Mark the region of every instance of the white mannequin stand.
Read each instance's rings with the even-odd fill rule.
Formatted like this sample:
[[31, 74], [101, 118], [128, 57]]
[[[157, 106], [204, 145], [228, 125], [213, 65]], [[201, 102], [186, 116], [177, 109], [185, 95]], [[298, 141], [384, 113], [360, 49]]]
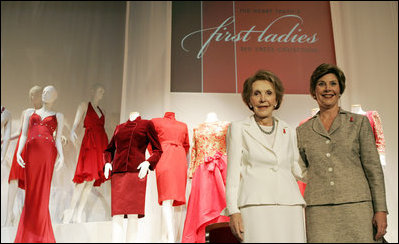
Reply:
[[[362, 110], [362, 108], [360, 104], [355, 104], [351, 105], [351, 112], [354, 113], [364, 115], [366, 115], [366, 112]], [[379, 153], [380, 161], [382, 166], [385, 167], [386, 164], [385, 155], [381, 153]]]
[[[12, 226], [16, 224], [16, 219], [14, 215], [13, 209], [17, 191], [18, 189], [18, 181], [16, 180], [11, 180], [9, 184], [7, 204], [7, 213], [5, 222], [5, 226]], [[30, 100], [33, 105], [34, 110], [40, 109], [42, 106], [42, 94], [43, 90], [42, 87], [38, 86], [34, 86], [30, 89], [29, 94], [29, 96]], [[21, 114], [21, 121], [19, 129], [12, 135], [10, 140], [13, 140], [19, 137], [19, 136], [22, 132], [23, 121], [25, 114], [29, 109], [26, 109]], [[31, 111], [33, 109], [32, 108], [30, 108]], [[9, 163], [12, 164], [12, 162]], [[20, 210], [19, 213], [21, 212]]]
[[206, 117], [206, 118], [205, 122], [208, 123], [216, 122], [219, 121], [219, 120], [216, 113], [214, 112], [209, 112]]
[[41, 117], [41, 119], [45, 118], [49, 116], [56, 115], [57, 121], [57, 127], [55, 143], [56, 148], [58, 153], [58, 157], [55, 164], [55, 170], [58, 171], [62, 167], [64, 163], [64, 159], [61, 138], [63, 126], [63, 121], [64, 117], [62, 113], [57, 113], [51, 110], [57, 97], [57, 92], [53, 86], [46, 86], [43, 90], [42, 97], [43, 107], [35, 111], [34, 109], [28, 109], [25, 114], [23, 121], [23, 124], [21, 138], [18, 146], [17, 157], [17, 161], [19, 165], [23, 168], [25, 168], [25, 163], [22, 157], [21, 158], [21, 153], [26, 143], [28, 129], [30, 117], [34, 112]]
[[174, 214], [173, 204], [173, 200], [164, 200], [162, 203], [162, 216], [166, 223], [167, 231], [167, 242], [170, 243], [174, 243], [175, 241], [175, 229], [173, 220]]
[[[112, 218], [112, 242], [115, 243], [125, 242], [124, 238], [126, 235], [126, 242], [137, 242], [137, 238], [136, 234], [138, 231], [138, 214], [128, 214], [128, 221], [126, 233], [124, 230], [123, 225], [124, 214], [120, 215], [114, 215]], [[149, 170], [150, 163], [148, 161], [144, 161], [136, 168], [140, 170], [138, 177], [142, 179], [146, 176]], [[104, 174], [105, 178], [108, 179], [109, 175], [112, 170], [112, 164], [108, 161], [105, 165]], [[129, 116], [129, 121], [134, 121], [140, 114], [137, 112], [132, 112]]]
[[[63, 223], [66, 224], [71, 222], [71, 220], [76, 223], [81, 223], [83, 210], [94, 184], [94, 180], [90, 181], [85, 181], [79, 184], [76, 183], [72, 197], [69, 209], [66, 209], [63, 214]], [[73, 126], [71, 130], [70, 137], [71, 140], [77, 149], [77, 136], [75, 132], [76, 128], [79, 126], [86, 116], [87, 111], [88, 107], [88, 102], [82, 102], [79, 106], [77, 110]], [[92, 106], [98, 117], [102, 117], [101, 111], [97, 108], [100, 100], [102, 99], [105, 91], [102, 86], [98, 86], [92, 89], [92, 98], [90, 102]], [[80, 200], [78, 206], [76, 207], [78, 200]], [[101, 194], [100, 197], [104, 198]]]

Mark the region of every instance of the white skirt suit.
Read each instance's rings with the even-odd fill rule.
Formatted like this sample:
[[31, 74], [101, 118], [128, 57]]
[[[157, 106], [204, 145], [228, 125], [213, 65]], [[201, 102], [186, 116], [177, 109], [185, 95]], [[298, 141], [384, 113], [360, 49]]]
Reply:
[[306, 242], [306, 236], [304, 216], [305, 202], [299, 190], [295, 177], [301, 179], [301, 170], [298, 164], [299, 155], [297, 147], [296, 132], [285, 122], [275, 117], [276, 125], [274, 133], [276, 133], [273, 146], [268, 146], [265, 135], [258, 127], [253, 115], [242, 121], [232, 122], [226, 135], [227, 153], [228, 158], [227, 167], [226, 195], [227, 215], [241, 213], [244, 229], [244, 242]]

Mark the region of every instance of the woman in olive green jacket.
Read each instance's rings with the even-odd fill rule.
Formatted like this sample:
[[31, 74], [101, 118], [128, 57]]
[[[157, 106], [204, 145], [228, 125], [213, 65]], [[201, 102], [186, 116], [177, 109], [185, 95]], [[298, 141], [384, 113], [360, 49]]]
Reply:
[[328, 64], [321, 64], [312, 74], [310, 84], [310, 91], [312, 96], [318, 103], [320, 110], [316, 115], [297, 128], [298, 146], [302, 161], [302, 167], [306, 169], [306, 176], [304, 180], [307, 184], [304, 197], [307, 204], [306, 211], [307, 242], [380, 242], [385, 234], [387, 225], [387, 213], [384, 178], [370, 123], [365, 116], [351, 113], [341, 109], [338, 104], [339, 99], [345, 88], [345, 77], [343, 73], [338, 67]]

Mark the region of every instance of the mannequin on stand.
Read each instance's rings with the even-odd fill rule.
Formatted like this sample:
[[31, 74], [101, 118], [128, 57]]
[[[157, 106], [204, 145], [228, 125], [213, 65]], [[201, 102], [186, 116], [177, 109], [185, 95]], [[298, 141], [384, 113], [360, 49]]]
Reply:
[[3, 106], [1, 106], [1, 129], [3, 130], [1, 134], [2, 138], [1, 137], [2, 142], [1, 147], [1, 163], [3, 163], [9, 144], [11, 135], [11, 113]]
[[377, 111], [363, 111], [363, 110], [360, 104], [353, 104], [355, 105], [351, 105], [351, 112], [354, 113], [364, 115], [369, 119], [372, 128], [376, 143], [377, 149], [379, 154], [380, 160], [382, 166], [385, 167], [386, 163], [385, 154], [385, 140], [382, 128], [382, 122], [379, 115]]
[[[61, 140], [64, 115], [52, 110], [54, 103], [57, 98], [57, 90], [52, 86], [47, 86], [43, 89], [42, 98], [43, 106], [39, 110], [31, 109], [27, 110], [24, 116], [21, 138], [18, 146], [17, 157], [17, 161], [20, 166], [25, 169], [25, 200], [15, 240], [15, 242], [55, 242], [49, 209], [50, 192], [54, 167], [57, 171], [64, 165], [64, 159]], [[23, 149], [25, 149], [24, 155], [21, 154]], [[54, 139], [54, 131], [56, 131], [56, 135]]]
[[175, 119], [175, 113], [171, 112], [166, 112], [163, 118], [155, 118], [151, 120], [153, 123], [157, 132], [159, 140], [161, 144], [163, 153], [158, 163], [157, 162], [156, 174], [158, 194], [158, 202], [162, 207], [162, 217], [166, 224], [167, 233], [167, 237], [163, 238], [162, 242], [172, 243], [176, 242], [175, 233], [176, 228], [174, 224], [174, 207], [186, 204], [185, 198], [187, 178], [187, 156], [190, 146], [189, 144], [188, 129], [186, 124]]
[[205, 121], [206, 123], [210, 123], [219, 121], [219, 120], [216, 113], [214, 112], [210, 112], [206, 115], [206, 119]]
[[[82, 121], [84, 121], [83, 126], [85, 129], [85, 134], [83, 138], [73, 181], [75, 186], [69, 209], [64, 210], [63, 221], [64, 225], [72, 221], [78, 223], [82, 223], [82, 213], [93, 186], [100, 186], [105, 180], [103, 176], [103, 152], [107, 146], [108, 140], [104, 127], [105, 119], [103, 112], [98, 105], [103, 96], [105, 91], [103, 87], [98, 84], [91, 89], [91, 100], [88, 102], [83, 102], [79, 105], [71, 131], [70, 138], [77, 148], [77, 136], [75, 131]], [[80, 200], [78, 206], [77, 204], [78, 200]]]
[[[110, 142], [104, 153], [104, 175], [107, 180], [112, 171], [111, 180], [111, 195], [112, 229], [112, 243], [123, 242], [126, 236], [126, 242], [137, 242], [138, 218], [144, 217], [144, 213], [146, 185], [146, 176], [149, 170], [153, 170], [160, 157], [162, 152], [154, 126], [152, 122], [148, 120], [142, 120], [138, 112], [132, 112], [129, 116], [129, 120], [117, 126]], [[149, 142], [153, 150], [153, 155], [145, 161], [145, 152]], [[127, 230], [124, 232], [123, 223], [125, 213], [128, 218]]]
[[205, 242], [205, 227], [210, 224], [229, 221], [229, 217], [220, 215], [222, 211], [226, 206], [226, 194], [225, 194], [227, 161], [226, 150], [226, 135], [230, 122], [226, 121], [220, 121], [215, 112], [211, 112], [206, 115], [205, 121], [193, 129], [193, 146], [191, 150], [191, 160], [188, 175], [192, 179], [191, 184], [191, 191], [187, 206], [187, 211], [182, 236], [182, 243], [196, 243]]
[[[9, 226], [14, 225], [15, 219], [13, 209], [17, 191], [17, 188], [25, 189], [24, 183], [25, 179], [24, 170], [17, 162], [17, 155], [18, 147], [20, 139], [22, 133], [23, 119], [27, 110], [32, 110], [32, 108], [28, 108], [21, 113], [21, 119], [20, 128], [11, 136], [11, 140], [18, 139], [14, 153], [13, 159], [11, 165], [10, 173], [8, 182], [9, 182], [8, 196], [7, 205], [7, 213], [6, 217], [5, 226]], [[33, 86], [29, 92], [29, 97], [32, 104], [34, 110], [40, 109], [42, 106], [42, 95], [43, 89], [39, 86]], [[23, 149], [22, 154], [23, 156], [24, 151]]]

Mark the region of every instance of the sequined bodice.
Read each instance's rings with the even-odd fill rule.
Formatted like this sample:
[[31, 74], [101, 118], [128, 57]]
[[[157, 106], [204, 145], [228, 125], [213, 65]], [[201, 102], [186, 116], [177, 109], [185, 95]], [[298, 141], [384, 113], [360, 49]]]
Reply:
[[218, 122], [200, 124], [197, 128], [194, 129], [194, 144], [191, 153], [191, 159], [189, 171], [189, 177], [192, 177], [196, 169], [200, 164], [204, 163], [205, 158], [214, 156], [218, 152], [222, 153], [222, 155], [226, 154], [226, 140], [225, 138], [230, 122], [226, 121], [216, 121]]
[[41, 117], [37, 114], [33, 113], [30, 118], [29, 123], [29, 128], [28, 141], [35, 139], [39, 139], [48, 140], [52, 142], [54, 142], [53, 134], [57, 127], [57, 122], [56, 115], [47, 116], [42, 121]]

